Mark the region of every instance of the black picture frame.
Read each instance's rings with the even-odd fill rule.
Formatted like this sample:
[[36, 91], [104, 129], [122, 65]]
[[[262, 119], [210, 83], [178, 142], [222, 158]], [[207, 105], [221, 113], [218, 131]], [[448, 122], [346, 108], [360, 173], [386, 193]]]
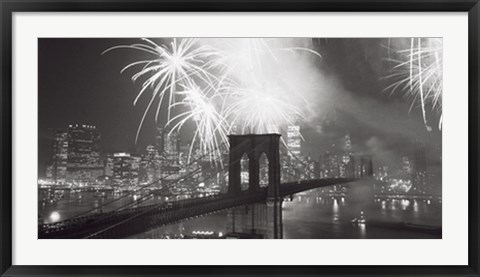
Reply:
[[[138, 276], [171, 275], [183, 276], [192, 275], [258, 276], [263, 275], [285, 275], [289, 276], [308, 275], [414, 276], [480, 276], [479, 263], [479, 201], [480, 197], [478, 186], [479, 176], [479, 155], [478, 140], [480, 120], [478, 110], [480, 104], [478, 95], [480, 74], [479, 65], [479, 21], [480, 5], [478, 0], [396, 0], [392, 1], [378, 0], [248, 0], [93, 0], [86, 1], [71, 0], [0, 0], [1, 20], [1, 121], [0, 128], [1, 132], [0, 203], [0, 276]], [[173, 12], [258, 12], [262, 11], [277, 12], [452, 12], [468, 12], [468, 80], [469, 100], [468, 145], [469, 149], [468, 166], [469, 192], [468, 199], [469, 207], [468, 222], [468, 265], [464, 266], [24, 266], [12, 265], [12, 141], [12, 49], [12, 13], [17, 12], [109, 12], [150, 12], [154, 11]]]

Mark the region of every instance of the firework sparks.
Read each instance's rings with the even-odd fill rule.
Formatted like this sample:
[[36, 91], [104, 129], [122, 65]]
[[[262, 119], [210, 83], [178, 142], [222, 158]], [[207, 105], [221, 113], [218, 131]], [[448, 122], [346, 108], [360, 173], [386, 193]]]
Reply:
[[226, 104], [222, 110], [232, 126], [236, 126], [239, 133], [278, 133], [282, 127], [292, 123], [303, 117], [297, 102], [307, 102], [303, 95], [297, 91], [296, 84], [290, 84], [282, 80], [282, 65], [285, 60], [296, 61], [295, 56], [298, 52], [304, 52], [317, 57], [321, 57], [319, 53], [309, 48], [294, 46], [299, 41], [273, 38], [239, 38], [222, 41], [216, 46], [220, 51], [219, 59], [214, 63], [217, 68], [223, 67], [222, 80], [229, 80], [221, 83], [227, 95], [223, 98]]
[[231, 104], [226, 108], [225, 115], [232, 122], [232, 126], [236, 125], [240, 127], [242, 133], [278, 133], [283, 126], [293, 124], [298, 119], [303, 118], [303, 114], [296, 106], [292, 104], [287, 97], [289, 94], [282, 91], [279, 87], [273, 86], [265, 86], [263, 87], [248, 89], [240, 89], [233, 94]]
[[427, 118], [427, 106], [430, 105], [432, 110], [436, 110], [440, 113], [439, 124], [439, 129], [441, 129], [442, 119], [442, 97], [443, 87], [442, 76], [443, 72], [442, 47], [442, 40], [435, 38], [411, 38], [408, 48], [396, 51], [400, 59], [388, 59], [395, 64], [392, 69], [392, 73], [385, 78], [395, 80], [384, 90], [391, 90], [392, 93], [399, 92], [405, 93], [404, 95], [413, 105], [419, 102], [422, 112], [423, 119], [427, 130], [431, 131], [431, 127]]
[[228, 79], [235, 79], [242, 84], [247, 81], [250, 83], [257, 81], [257, 74], [266, 70], [271, 70], [264, 65], [272, 65], [277, 66], [282, 63], [280, 55], [285, 53], [290, 54], [295, 54], [299, 52], [305, 52], [321, 58], [319, 53], [309, 48], [286, 45], [282, 43], [285, 39], [281, 40], [277, 38], [235, 38], [231, 39], [223, 40], [215, 46], [218, 51], [218, 57], [210, 62], [209, 66], [223, 69], [221, 80]]
[[221, 154], [220, 149], [220, 145], [224, 144], [228, 144], [228, 133], [229, 127], [228, 123], [220, 113], [218, 113], [215, 105], [216, 95], [210, 91], [201, 91], [198, 87], [190, 88], [185, 87], [185, 91], [177, 92], [178, 95], [183, 96], [182, 101], [176, 103], [175, 106], [183, 106], [188, 110], [181, 113], [170, 119], [166, 126], [172, 126], [170, 133], [179, 130], [189, 121], [194, 121], [197, 127], [194, 133], [189, 153], [190, 159], [195, 142], [198, 141], [200, 146], [200, 150], [205, 153], [213, 153], [210, 156], [210, 161], [216, 161], [223, 162], [219, 158]]
[[278, 69], [285, 52], [293, 60], [291, 55], [301, 51], [320, 57], [318, 53], [308, 48], [282, 45], [279, 39], [249, 38], [220, 40], [216, 43], [209, 44], [207, 39], [173, 39], [169, 45], [158, 44], [148, 39], [143, 39], [143, 43], [116, 46], [108, 49], [103, 53], [118, 49], [134, 49], [153, 55], [152, 59], [139, 60], [124, 67], [121, 72], [133, 67], [138, 67], [139, 71], [132, 75], [132, 80], [145, 79], [134, 101], [134, 106], [143, 95], [150, 93], [149, 100], [142, 117], [136, 135], [137, 142], [144, 119], [156, 102], [155, 120], [157, 121], [163, 105], [167, 110], [167, 118], [165, 126], [170, 128], [170, 132], [179, 131], [188, 122], [194, 122], [196, 127], [191, 144], [191, 148], [198, 141], [201, 152], [214, 152], [210, 159], [215, 161], [220, 151], [212, 151], [224, 143], [228, 145], [227, 136], [234, 124], [240, 124], [243, 133], [247, 132], [258, 133], [278, 132], [284, 126], [304, 117], [295, 103], [302, 97], [296, 90], [295, 85], [282, 83]]
[[142, 84], [142, 88], [134, 100], [134, 106], [140, 97], [144, 94], [147, 89], [152, 89], [151, 93], [150, 100], [145, 110], [138, 128], [136, 136], [137, 141], [143, 123], [148, 112], [156, 100], [158, 101], [155, 117], [157, 121], [163, 101], [167, 102], [167, 120], [171, 119], [171, 111], [174, 106], [176, 89], [180, 85], [195, 86], [196, 82], [201, 82], [209, 86], [213, 86], [217, 77], [204, 68], [206, 61], [218, 53], [208, 46], [198, 46], [198, 39], [181, 39], [178, 41], [175, 37], [169, 45], [159, 45], [151, 40], [143, 38], [145, 43], [115, 46], [104, 51], [104, 53], [117, 49], [133, 49], [145, 52], [154, 56], [153, 59], [137, 61], [129, 64], [120, 71], [122, 72], [132, 67], [141, 66], [141, 70], [132, 76], [133, 81], [143, 77], [148, 77]]

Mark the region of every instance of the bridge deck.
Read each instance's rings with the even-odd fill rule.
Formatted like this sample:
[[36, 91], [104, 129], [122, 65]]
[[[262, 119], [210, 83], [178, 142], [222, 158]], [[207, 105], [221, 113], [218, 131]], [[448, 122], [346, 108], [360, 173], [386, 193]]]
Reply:
[[[255, 192], [244, 192], [234, 196], [228, 195], [218, 195], [209, 197], [183, 200], [161, 204], [147, 205], [113, 212], [101, 213], [39, 226], [39, 238], [44, 239], [50, 239], [105, 238], [122, 238], [147, 231], [157, 227], [231, 208], [266, 201], [267, 192], [265, 188]], [[281, 184], [279, 188], [281, 197], [316, 188], [338, 184], [342, 184], [354, 181], [356, 179], [336, 178], [334, 179], [328, 179], [308, 180]]]

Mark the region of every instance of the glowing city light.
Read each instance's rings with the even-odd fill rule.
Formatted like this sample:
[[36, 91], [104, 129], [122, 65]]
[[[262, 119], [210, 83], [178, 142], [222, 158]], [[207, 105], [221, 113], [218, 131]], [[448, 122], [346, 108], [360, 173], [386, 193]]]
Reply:
[[60, 220], [61, 216], [57, 211], [55, 211], [51, 213], [49, 217], [52, 222], [56, 222]]

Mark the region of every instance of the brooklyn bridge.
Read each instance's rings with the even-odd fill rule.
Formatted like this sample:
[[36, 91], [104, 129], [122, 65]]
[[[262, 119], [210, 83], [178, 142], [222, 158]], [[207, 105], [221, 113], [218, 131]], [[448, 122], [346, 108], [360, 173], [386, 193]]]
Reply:
[[[367, 157], [362, 157], [356, 167], [361, 168], [358, 172], [346, 178], [322, 178], [281, 183], [281, 170], [285, 165], [280, 156], [281, 139], [279, 134], [266, 134], [262, 135], [230, 135], [229, 140], [229, 165], [219, 169], [219, 172], [228, 172], [228, 189], [226, 193], [209, 196], [145, 205], [138, 205], [143, 201], [148, 199], [155, 193], [167, 192], [172, 187], [186, 181], [198, 172], [193, 172], [163, 185], [160, 190], [153, 191], [130, 203], [112, 211], [106, 212], [86, 212], [69, 219], [49, 224], [39, 224], [39, 239], [112, 239], [127, 238], [163, 226], [222, 211], [228, 211], [228, 219], [226, 223], [227, 235], [254, 238], [277, 239], [283, 238], [282, 217], [282, 202], [287, 197], [291, 197], [297, 193], [317, 188], [350, 183], [356, 180], [372, 176], [372, 160]], [[265, 185], [260, 182], [259, 174], [260, 170], [260, 160], [264, 155], [267, 159], [268, 181]], [[244, 156], [248, 157], [248, 188], [242, 185], [242, 170], [240, 162]], [[140, 189], [147, 191], [156, 182], [142, 186]]]

